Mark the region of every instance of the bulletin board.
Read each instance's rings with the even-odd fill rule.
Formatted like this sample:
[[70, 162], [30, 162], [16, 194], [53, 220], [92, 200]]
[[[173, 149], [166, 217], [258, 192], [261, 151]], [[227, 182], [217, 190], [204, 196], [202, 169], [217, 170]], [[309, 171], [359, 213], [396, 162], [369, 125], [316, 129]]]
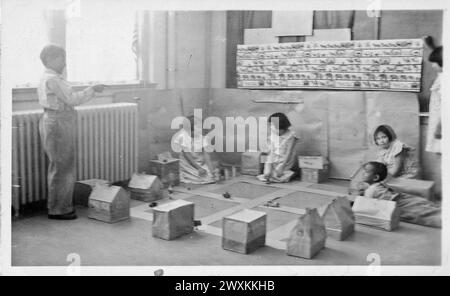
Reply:
[[237, 52], [237, 78], [238, 88], [257, 89], [295, 89], [299, 88], [332, 89], [373, 90], [420, 92], [423, 54], [423, 41], [419, 39], [399, 39], [397, 40], [327, 41], [286, 43], [255, 45], [238, 45]]

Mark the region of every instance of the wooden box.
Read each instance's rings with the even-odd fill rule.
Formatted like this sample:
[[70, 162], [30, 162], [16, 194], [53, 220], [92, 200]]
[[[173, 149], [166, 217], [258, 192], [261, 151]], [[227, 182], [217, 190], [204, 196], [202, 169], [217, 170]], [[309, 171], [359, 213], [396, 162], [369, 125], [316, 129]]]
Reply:
[[131, 194], [131, 198], [142, 201], [149, 202], [161, 199], [163, 198], [163, 186], [159, 179], [156, 175], [150, 175], [135, 173], [132, 177], [128, 185], [128, 188]]
[[247, 175], [251, 175], [255, 176], [260, 175], [263, 171], [264, 167], [263, 158], [264, 158], [261, 152], [252, 152], [248, 151], [241, 154], [241, 174]]
[[429, 200], [434, 200], [434, 182], [426, 180], [409, 179], [403, 178], [390, 178], [385, 182], [387, 186], [391, 188], [395, 191], [423, 197]]
[[318, 183], [325, 182], [328, 178], [328, 172], [329, 172], [328, 168], [328, 164], [325, 164], [323, 169], [302, 168], [301, 169], [301, 181], [305, 182], [314, 183]]
[[171, 186], [176, 186], [180, 184], [179, 165], [179, 159], [166, 159], [162, 160], [150, 160], [150, 174], [158, 176], [164, 187], [164, 188], [168, 188], [171, 184]]
[[130, 200], [129, 193], [123, 188], [118, 186], [100, 185], [96, 185], [89, 197], [88, 217], [94, 219], [110, 223], [112, 223], [130, 218]]
[[324, 169], [325, 166], [329, 164], [326, 158], [322, 156], [299, 156], [298, 158], [299, 166], [300, 168], [319, 169]]
[[319, 213], [323, 220], [327, 231], [327, 236], [331, 237], [337, 240], [345, 240], [350, 234], [354, 233], [355, 223], [355, 218], [349, 201], [345, 196], [336, 198], [332, 203], [322, 208], [318, 209]]
[[266, 213], [252, 210], [244, 209], [244, 210], [223, 218], [222, 232], [222, 248], [228, 250], [245, 254], [247, 254], [265, 245], [267, 216]]
[[100, 179], [87, 179], [89, 180], [84, 180], [78, 181], [75, 183], [74, 188], [73, 201], [74, 205], [80, 205], [85, 207], [89, 207], [88, 206], [89, 197], [93, 189], [96, 184], [106, 185], [109, 184], [109, 181]]
[[314, 257], [319, 251], [325, 247], [325, 244], [327, 235], [324, 222], [318, 213], [317, 209], [306, 209], [306, 213], [299, 218], [296, 226], [292, 229], [287, 242], [287, 255], [310, 259]]
[[181, 236], [192, 232], [194, 225], [194, 203], [185, 201], [180, 199], [172, 202], [155, 207], [153, 209], [152, 236], [167, 240], [171, 240]]
[[369, 198], [361, 196], [357, 196], [355, 200], [352, 208], [355, 216], [356, 223], [364, 225], [378, 228], [386, 230], [391, 231], [397, 228], [399, 224], [399, 210], [395, 201], [386, 200]]

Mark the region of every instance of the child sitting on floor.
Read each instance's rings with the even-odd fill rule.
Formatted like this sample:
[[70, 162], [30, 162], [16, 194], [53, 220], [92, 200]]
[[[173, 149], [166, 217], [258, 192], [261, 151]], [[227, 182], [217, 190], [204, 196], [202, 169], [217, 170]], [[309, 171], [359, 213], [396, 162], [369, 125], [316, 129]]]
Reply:
[[418, 178], [420, 173], [418, 164], [413, 155], [414, 148], [411, 147], [398, 140], [395, 131], [388, 125], [381, 125], [376, 128], [373, 136], [375, 144], [378, 146], [377, 161], [384, 163], [387, 167], [389, 175], [393, 177], [413, 178]]
[[269, 143], [269, 150], [267, 159], [264, 168], [264, 173], [256, 178], [265, 182], [288, 182], [295, 173], [290, 169], [295, 165], [296, 161], [294, 150], [296, 139], [295, 133], [289, 129], [291, 123], [285, 114], [281, 113], [273, 113], [268, 120], [271, 127], [271, 131]]
[[[216, 181], [214, 175], [213, 176], [214, 170], [209, 154], [204, 149], [207, 144], [206, 138], [202, 134], [201, 122], [193, 116], [189, 116], [188, 118], [190, 125], [189, 129], [182, 128], [174, 137], [172, 143], [174, 150], [180, 151], [180, 181], [184, 183], [197, 184], [204, 184], [213, 183]], [[197, 129], [196, 133], [193, 131]]]
[[360, 186], [360, 194], [366, 196], [364, 197], [396, 201], [395, 202], [400, 210], [400, 220], [406, 222], [427, 226], [441, 228], [441, 208], [433, 203], [421, 197], [402, 193], [398, 193], [387, 187], [383, 182], [387, 176], [388, 172], [386, 165], [379, 162], [368, 162], [363, 167], [363, 175], [362, 179], [366, 184], [365, 188], [362, 183]]

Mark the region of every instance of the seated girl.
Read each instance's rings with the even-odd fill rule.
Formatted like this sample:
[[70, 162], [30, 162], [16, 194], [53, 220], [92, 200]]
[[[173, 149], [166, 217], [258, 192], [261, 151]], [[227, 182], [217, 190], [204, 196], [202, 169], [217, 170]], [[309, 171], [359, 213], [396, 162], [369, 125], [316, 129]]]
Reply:
[[376, 160], [386, 165], [390, 176], [394, 177], [413, 178], [411, 179], [419, 178], [419, 166], [412, 153], [414, 148], [410, 147], [398, 140], [395, 133], [391, 127], [387, 125], [381, 125], [376, 128], [373, 136], [375, 143], [379, 149]]
[[296, 159], [294, 151], [294, 147], [296, 142], [296, 137], [294, 132], [289, 129], [291, 123], [285, 114], [281, 113], [274, 113], [269, 117], [269, 121], [271, 129], [269, 144], [269, 149], [267, 159], [264, 168], [264, 173], [256, 178], [265, 182], [289, 182], [295, 172], [291, 170], [296, 163]]
[[[202, 129], [200, 120], [199, 120], [193, 116], [188, 117], [190, 124], [190, 129], [182, 129], [173, 137], [172, 144], [173, 149], [180, 152], [179, 159], [180, 157], [180, 181], [184, 183], [195, 184], [203, 184], [214, 183], [215, 179], [213, 174], [214, 170], [209, 154], [205, 150], [207, 143], [206, 139], [202, 134]], [[195, 129], [198, 129], [197, 133], [194, 132]]]

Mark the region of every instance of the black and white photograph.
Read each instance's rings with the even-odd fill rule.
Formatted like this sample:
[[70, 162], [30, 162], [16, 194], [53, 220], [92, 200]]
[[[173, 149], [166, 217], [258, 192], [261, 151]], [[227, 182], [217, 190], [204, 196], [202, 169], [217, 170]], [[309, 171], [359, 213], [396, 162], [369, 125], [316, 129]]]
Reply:
[[412, 2], [375, 0], [353, 1], [298, 1], [228, 3], [193, 1], [190, 5], [176, 1], [72, 0], [2, 0], [1, 5], [1, 225], [1, 274], [10, 275], [189, 275], [223, 276], [230, 275], [450, 275], [447, 188], [445, 183], [448, 124], [444, 118], [449, 90], [443, 81], [450, 81], [443, 65], [444, 47], [448, 48], [448, 4], [443, 1]]

